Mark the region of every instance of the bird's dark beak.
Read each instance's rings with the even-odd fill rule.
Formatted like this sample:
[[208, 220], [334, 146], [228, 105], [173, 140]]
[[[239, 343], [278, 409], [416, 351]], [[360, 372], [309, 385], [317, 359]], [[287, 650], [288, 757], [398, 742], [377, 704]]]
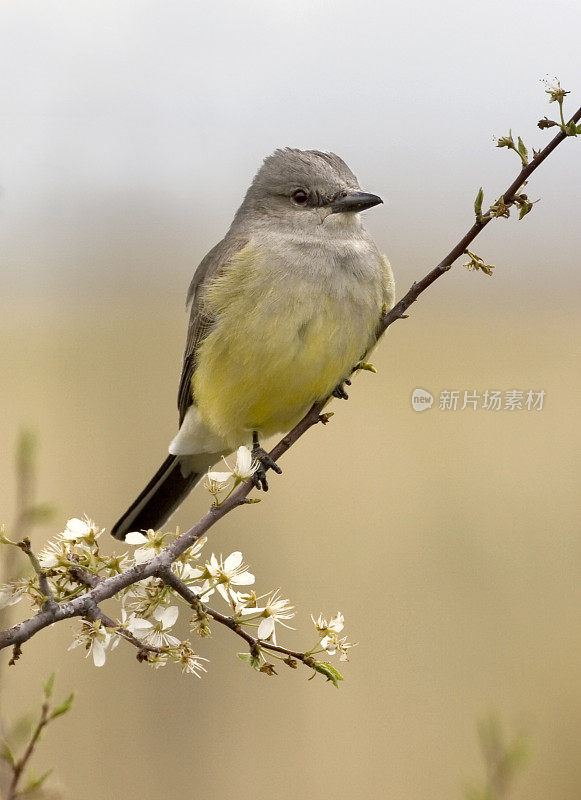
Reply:
[[363, 211], [383, 202], [381, 198], [377, 195], [364, 192], [351, 192], [331, 202], [330, 206], [332, 213], [347, 212], [355, 213]]

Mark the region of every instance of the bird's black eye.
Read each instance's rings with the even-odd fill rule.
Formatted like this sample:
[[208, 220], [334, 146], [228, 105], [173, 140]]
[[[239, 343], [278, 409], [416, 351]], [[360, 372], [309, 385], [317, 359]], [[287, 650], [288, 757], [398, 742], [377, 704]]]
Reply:
[[296, 204], [305, 205], [309, 199], [309, 195], [305, 190], [301, 189], [298, 189], [292, 193], [292, 198]]

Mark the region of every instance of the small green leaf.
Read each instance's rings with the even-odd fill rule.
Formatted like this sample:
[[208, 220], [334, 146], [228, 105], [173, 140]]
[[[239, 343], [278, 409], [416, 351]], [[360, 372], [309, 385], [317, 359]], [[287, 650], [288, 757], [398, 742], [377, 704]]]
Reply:
[[6, 536], [6, 529], [4, 525], [3, 524], [0, 528], [0, 544], [5, 544], [16, 545], [16, 543]]
[[26, 516], [27, 520], [34, 524], [41, 524], [50, 521], [55, 516], [56, 508], [48, 503], [40, 503], [27, 509]]
[[26, 713], [18, 718], [15, 722], [10, 732], [10, 738], [12, 742], [20, 744], [29, 738], [35, 721], [30, 713]]
[[520, 136], [518, 138], [518, 151], [520, 155], [524, 165], [528, 165], [528, 152], [526, 147]]
[[44, 696], [48, 700], [51, 698], [53, 691], [56, 674], [54, 671], [43, 685]]
[[237, 657], [242, 661], [249, 664], [255, 669], [258, 670], [260, 669], [260, 659], [256, 656], [251, 653], [237, 653]]
[[23, 429], [20, 431], [16, 449], [16, 456], [19, 467], [22, 469], [28, 470], [32, 467], [36, 453], [37, 447], [37, 437], [29, 430]]
[[574, 122], [570, 122], [566, 127], [566, 132], [568, 136], [576, 136], [579, 131], [575, 123]]
[[0, 758], [5, 761], [11, 765], [15, 765], [15, 761], [14, 756], [10, 748], [7, 743], [4, 741], [0, 743]]
[[480, 221], [482, 214], [483, 190], [481, 186], [475, 199], [474, 205], [474, 209], [477, 220]]
[[374, 374], [377, 374], [377, 370], [373, 364], [369, 362], [360, 362], [357, 367], [358, 370], [368, 371]]
[[53, 710], [51, 714], [50, 719], [54, 719], [68, 712], [72, 705], [74, 698], [75, 694], [73, 691], [64, 701]]
[[344, 680], [342, 676], [330, 663], [315, 661], [312, 665], [315, 671], [325, 676], [327, 680], [332, 682], [334, 686], [338, 688], [338, 682]]
[[41, 787], [45, 780], [52, 774], [53, 770], [51, 768], [38, 777], [34, 777], [29, 780], [24, 790], [20, 792], [21, 797], [23, 795], [30, 794], [36, 790]]
[[526, 739], [522, 737], [518, 737], [514, 742], [507, 747], [504, 757], [504, 761], [507, 768], [512, 772], [519, 771], [527, 760], [529, 752], [528, 743]]

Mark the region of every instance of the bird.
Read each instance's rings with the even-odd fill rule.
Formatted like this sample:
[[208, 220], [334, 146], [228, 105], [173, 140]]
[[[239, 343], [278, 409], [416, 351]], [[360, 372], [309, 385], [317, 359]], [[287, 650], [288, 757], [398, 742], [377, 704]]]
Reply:
[[169, 454], [157, 472], [110, 531], [122, 541], [129, 532], [160, 529], [213, 464], [242, 445], [252, 445], [252, 455], [258, 467], [252, 478], [257, 488], [267, 490], [266, 469], [282, 472], [260, 443], [275, 434], [288, 432], [314, 404], [331, 396], [346, 397], [344, 383], [373, 347], [381, 314], [394, 305], [394, 277], [389, 263], [361, 222], [360, 213], [384, 202], [378, 195], [365, 192], [343, 159], [331, 152], [286, 147], [264, 158], [224, 238], [204, 257], [195, 272], [186, 297], [190, 313], [178, 393], [179, 429], [169, 446]]

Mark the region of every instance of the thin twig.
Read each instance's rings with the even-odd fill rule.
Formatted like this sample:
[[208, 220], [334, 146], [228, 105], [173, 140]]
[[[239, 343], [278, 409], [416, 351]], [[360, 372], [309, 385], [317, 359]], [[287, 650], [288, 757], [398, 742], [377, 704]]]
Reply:
[[16, 800], [19, 794], [18, 787], [19, 782], [34, 751], [36, 745], [43, 729], [47, 725], [50, 720], [49, 711], [49, 704], [46, 700], [41, 707], [41, 715], [38, 723], [33, 732], [26, 748], [21, 758], [12, 766], [12, 779], [9, 786], [6, 800]]
[[[99, 606], [95, 605], [86, 614], [87, 618], [94, 620], [98, 619], [104, 624], [106, 628], [112, 629], [128, 642], [137, 648], [139, 652], [144, 654], [149, 652], [159, 654], [164, 653], [165, 649], [149, 645], [136, 637], [126, 628], [109, 617], [101, 610]], [[80, 567], [72, 567], [69, 572], [73, 578], [84, 585], [91, 587], [97, 586], [103, 579], [99, 576], [88, 572]]]
[[235, 618], [223, 614], [206, 605], [190, 588], [174, 574], [170, 567], [159, 569], [157, 574], [164, 583], [172, 588], [195, 610], [199, 608], [217, 622], [227, 627], [243, 639], [249, 646], [251, 652], [256, 652], [258, 648], [262, 648], [281, 653], [300, 661], [309, 667], [312, 662], [310, 656], [254, 637], [242, 628]]
[[[134, 565], [122, 573], [102, 580], [85, 594], [51, 608], [44, 608], [34, 616], [0, 633], [0, 649], [21, 644], [29, 639], [42, 629], [60, 620], [80, 616], [85, 616], [101, 602], [112, 597], [128, 586], [156, 575], [167, 568], [211, 528], [232, 510], [244, 504], [254, 485], [250, 479], [243, 483], [225, 500], [218, 506], [212, 506], [199, 521], [148, 562]], [[399, 302], [389, 311], [383, 315], [376, 331], [376, 341], [380, 338], [391, 324], [404, 316], [404, 312], [429, 286], [450, 269], [453, 263], [488, 224], [489, 219], [484, 218], [476, 221], [444, 259], [421, 280], [415, 283]], [[326, 416], [321, 413], [329, 399], [315, 404], [299, 423], [277, 443], [269, 454], [276, 462], [309, 429], [320, 422], [326, 421]], [[504, 194], [505, 204], [510, 202], [524, 182], [567, 136], [561, 130], [535, 157], [528, 166], [524, 166]], [[568, 121], [577, 123], [581, 118], [581, 107]], [[270, 644], [270, 649], [275, 650], [276, 646]]]
[[91, 588], [93, 588], [102, 582], [103, 578], [93, 573], [90, 573], [78, 566], [74, 566], [69, 569], [69, 573], [73, 579], [82, 584]]
[[[472, 241], [477, 237], [487, 224], [491, 221], [492, 217], [485, 217], [476, 221], [472, 226], [441, 262], [420, 281], [414, 283], [410, 289], [392, 309], [383, 315], [377, 330], [377, 340], [384, 333], [388, 326], [401, 317], [410, 305], [436, 280], [449, 270], [453, 263], [461, 256]], [[506, 205], [510, 204], [523, 184], [549, 155], [554, 151], [556, 147], [569, 136], [561, 130], [527, 165], [522, 168], [518, 175], [502, 195]], [[581, 120], [581, 108], [579, 108], [571, 118], [567, 124], [576, 123]]]
[[[11, 532], [17, 540], [26, 538], [31, 526], [30, 510], [33, 506], [35, 501], [34, 458], [34, 439], [31, 434], [21, 431], [16, 451], [16, 488], [15, 517]], [[0, 575], [0, 584], [7, 584], [18, 577], [16, 550], [11, 547], [7, 547], [3, 561], [3, 569]], [[12, 610], [10, 606], [0, 609], [0, 628], [4, 628], [10, 624]], [[0, 788], [3, 789], [8, 784], [9, 776], [6, 762], [0, 761]], [[0, 695], [0, 738], [6, 738], [6, 727]], [[20, 654], [20, 646], [13, 654], [11, 663], [15, 663]], [[1, 671], [4, 666], [0, 662], [0, 688], [3, 684]]]
[[98, 606], [95, 606], [87, 612], [86, 617], [92, 620], [99, 620], [104, 624], [106, 628], [113, 630], [129, 643], [136, 647], [141, 654], [151, 653], [160, 654], [166, 652], [166, 649], [149, 645], [136, 637], [127, 629], [106, 615]]
[[43, 606], [49, 609], [57, 605], [54, 595], [50, 587], [46, 573], [41, 566], [39, 560], [32, 550], [30, 539], [26, 536], [23, 540], [18, 542], [17, 546], [27, 555], [38, 578], [40, 590], [45, 599]]

